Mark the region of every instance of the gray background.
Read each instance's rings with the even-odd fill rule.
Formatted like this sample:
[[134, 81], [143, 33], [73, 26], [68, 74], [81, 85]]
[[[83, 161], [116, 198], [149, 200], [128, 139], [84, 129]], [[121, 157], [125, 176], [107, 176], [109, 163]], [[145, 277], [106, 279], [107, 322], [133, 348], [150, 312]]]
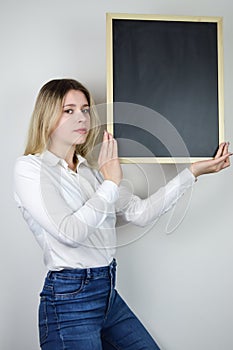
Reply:
[[[38, 296], [46, 271], [43, 265], [41, 252], [15, 205], [12, 195], [12, 176], [15, 159], [23, 152], [29, 120], [38, 90], [48, 80], [59, 77], [73, 77], [86, 84], [92, 92], [97, 103], [104, 103], [106, 99], [106, 36], [105, 17], [106, 12], [119, 12], [174, 15], [224, 16], [225, 116], [226, 140], [233, 141], [233, 123], [232, 118], [233, 44], [232, 40], [233, 26], [233, 6], [230, 0], [215, 1], [207, 0], [186, 1], [182, 0], [102, 0], [96, 1], [62, 0], [39, 1], [31, 0], [11, 1], [0, 2], [0, 16], [1, 53], [0, 57], [1, 151], [1, 249], [0, 348], [6, 350], [39, 350], [37, 335], [37, 314]], [[166, 214], [157, 224], [145, 231], [128, 225], [119, 231], [118, 268], [118, 288], [129, 304], [141, 318], [164, 350], [233, 350], [233, 301], [233, 277], [232, 197], [233, 191], [232, 168], [217, 175], [208, 175], [199, 179], [192, 193], [188, 192], [174, 212], [171, 225], [172, 233], [168, 236], [166, 229], [171, 213]], [[161, 166], [154, 164], [140, 166], [124, 165], [125, 176], [138, 194], [145, 196], [174, 175], [176, 171], [173, 165]]]

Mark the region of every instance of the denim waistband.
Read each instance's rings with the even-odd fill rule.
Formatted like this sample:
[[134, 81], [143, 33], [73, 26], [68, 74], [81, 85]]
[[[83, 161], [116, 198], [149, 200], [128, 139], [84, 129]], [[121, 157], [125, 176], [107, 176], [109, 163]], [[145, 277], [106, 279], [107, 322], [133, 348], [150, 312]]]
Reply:
[[109, 265], [100, 267], [89, 268], [79, 269], [80, 268], [74, 269], [65, 269], [58, 271], [49, 271], [47, 275], [47, 279], [52, 280], [55, 278], [59, 277], [64, 278], [78, 278], [82, 277], [93, 278], [101, 276], [108, 275], [110, 271], [112, 271], [115, 267], [116, 269], [117, 264], [115, 259], [113, 259], [111, 263]]

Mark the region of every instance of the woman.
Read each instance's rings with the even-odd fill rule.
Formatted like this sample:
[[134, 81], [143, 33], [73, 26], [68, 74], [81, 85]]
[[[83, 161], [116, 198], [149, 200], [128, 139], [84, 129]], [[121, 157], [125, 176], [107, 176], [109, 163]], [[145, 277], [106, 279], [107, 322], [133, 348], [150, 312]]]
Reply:
[[98, 160], [99, 171], [89, 166], [85, 158], [92, 151], [98, 129], [98, 122], [94, 112], [92, 99], [87, 89], [77, 81], [70, 79], [50, 80], [39, 92], [30, 124], [28, 140], [24, 156], [18, 158], [15, 168], [15, 198], [24, 217], [43, 250], [45, 264], [49, 270], [41, 294], [39, 313], [40, 346], [43, 350], [76, 349], [82, 350], [119, 349], [135, 350], [144, 349], [152, 350], [160, 348], [121, 298], [115, 289], [115, 281], [116, 263], [114, 259], [115, 249], [115, 230], [116, 214], [122, 215], [126, 221], [130, 221], [138, 225], [144, 226], [154, 221], [172, 206], [185, 191], [194, 184], [196, 178], [202, 174], [220, 171], [230, 165], [228, 147], [228, 143], [222, 143], [214, 159], [195, 163], [183, 171], [163, 188], [145, 200], [129, 193], [120, 183], [122, 179], [122, 172], [117, 153], [117, 144], [112, 135], [105, 130]]

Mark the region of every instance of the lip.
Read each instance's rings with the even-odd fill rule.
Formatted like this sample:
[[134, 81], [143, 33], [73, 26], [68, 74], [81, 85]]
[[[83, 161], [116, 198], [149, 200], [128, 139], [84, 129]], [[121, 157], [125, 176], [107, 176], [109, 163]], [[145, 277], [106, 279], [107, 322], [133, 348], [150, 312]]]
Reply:
[[76, 132], [80, 134], [84, 134], [83, 135], [88, 133], [88, 130], [85, 128], [78, 128], [80, 129], [75, 129], [74, 132]]

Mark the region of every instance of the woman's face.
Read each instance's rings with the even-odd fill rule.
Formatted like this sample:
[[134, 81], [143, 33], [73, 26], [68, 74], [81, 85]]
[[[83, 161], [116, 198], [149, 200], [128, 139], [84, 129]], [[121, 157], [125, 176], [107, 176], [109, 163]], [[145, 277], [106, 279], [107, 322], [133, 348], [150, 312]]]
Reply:
[[71, 146], [81, 144], [85, 142], [89, 132], [90, 128], [90, 110], [88, 102], [86, 97], [82, 91], [76, 90], [70, 90], [65, 96], [62, 108], [62, 114], [60, 118], [56, 127], [51, 136], [52, 142], [57, 144]]

